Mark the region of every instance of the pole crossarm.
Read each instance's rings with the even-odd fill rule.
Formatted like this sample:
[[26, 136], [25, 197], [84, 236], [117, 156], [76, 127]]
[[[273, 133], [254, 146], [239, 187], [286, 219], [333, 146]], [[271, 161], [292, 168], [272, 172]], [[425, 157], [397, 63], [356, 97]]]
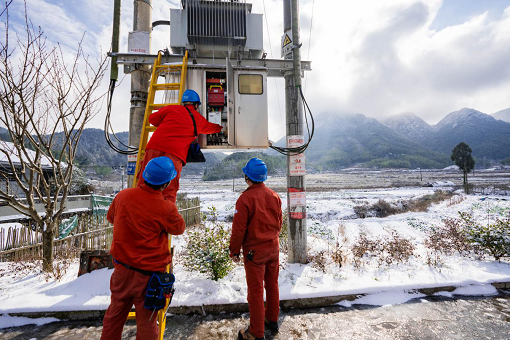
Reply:
[[[288, 71], [293, 72], [293, 59], [242, 59], [237, 61], [235, 68], [268, 69], [268, 77], [284, 77], [284, 73]], [[153, 65], [158, 56], [150, 54], [151, 55], [122, 53], [110, 53], [109, 57], [117, 57], [117, 63], [126, 66], [132, 66], [136, 64]], [[222, 58], [202, 57], [193, 58], [193, 63], [188, 65], [189, 68], [199, 67], [204, 65], [211, 66], [226, 67], [226, 59]], [[161, 64], [182, 62], [184, 56], [179, 54], [173, 54], [169, 55], [161, 55]], [[301, 61], [301, 71], [311, 71], [311, 61]]]

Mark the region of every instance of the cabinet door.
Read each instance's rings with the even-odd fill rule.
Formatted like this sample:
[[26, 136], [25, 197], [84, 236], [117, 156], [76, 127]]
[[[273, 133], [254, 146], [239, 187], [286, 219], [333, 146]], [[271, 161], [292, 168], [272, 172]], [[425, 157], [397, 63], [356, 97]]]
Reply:
[[239, 69], [234, 71], [235, 81], [235, 122], [236, 146], [244, 148], [268, 148], [268, 114], [267, 91], [267, 71], [252, 71]]
[[228, 143], [229, 145], [234, 146], [236, 145], [235, 120], [235, 95], [234, 72], [229, 58], [227, 58], [226, 61], [227, 88], [227, 105]]

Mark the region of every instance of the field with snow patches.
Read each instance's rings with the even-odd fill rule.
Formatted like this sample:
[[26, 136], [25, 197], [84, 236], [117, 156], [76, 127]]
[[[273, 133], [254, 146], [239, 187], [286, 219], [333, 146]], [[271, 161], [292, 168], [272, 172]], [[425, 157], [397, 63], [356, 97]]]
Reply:
[[[335, 190], [324, 192], [315, 191], [307, 193], [309, 256], [320, 252], [331, 253], [335, 247], [337, 238], [345, 259], [342, 268], [328, 259], [325, 264], [325, 273], [311, 263], [306, 265], [286, 263], [286, 255], [282, 252], [279, 282], [281, 299], [328, 296], [358, 293], [369, 294], [350, 303], [389, 304], [401, 303], [418, 296], [409, 290], [420, 288], [452, 285], [462, 287], [458, 293], [467, 292], [478, 294], [492, 294], [496, 292], [489, 283], [499, 281], [510, 281], [510, 263], [507, 258], [500, 262], [488, 257], [478, 260], [457, 255], [442, 257], [441, 262], [434, 267], [427, 264], [427, 250], [424, 244], [426, 228], [440, 225], [445, 217], [459, 217], [458, 211], [471, 212], [477, 219], [485, 221], [508, 215], [510, 211], [510, 201], [508, 197], [498, 196], [465, 196], [463, 200], [456, 198], [431, 206], [427, 212], [411, 212], [380, 218], [357, 219], [352, 207], [364, 203], [371, 204], [381, 199], [391, 202], [415, 198], [433, 193], [436, 188], [407, 187], [402, 188]], [[109, 281], [112, 270], [104, 269], [76, 278], [78, 265], [76, 261], [61, 281], [45, 280], [41, 274], [33, 273], [14, 277], [9, 263], [0, 263], [0, 313], [38, 311], [79, 310], [91, 310], [106, 309], [109, 304]], [[216, 282], [209, 279], [204, 275], [186, 271], [179, 257], [185, 242], [185, 235], [172, 238], [176, 252], [174, 272], [176, 276], [176, 294], [172, 302], [172, 306], [246, 302], [247, 291], [243, 266], [238, 266], [226, 277]], [[381, 239], [395, 232], [412, 243], [416, 250], [410, 260], [403, 264], [380, 265], [374, 260], [359, 268], [355, 267], [350, 250], [361, 231], [372, 239]], [[220, 222], [228, 224], [234, 212], [235, 202], [245, 185], [239, 180], [235, 183], [237, 191], [232, 192], [232, 181], [203, 182], [185, 178], [181, 183], [181, 192], [200, 197], [203, 212], [214, 206], [218, 212]], [[284, 187], [286, 181], [282, 178], [269, 178], [268, 187]], [[284, 191], [279, 193], [286, 208], [286, 198]], [[380, 300], [366, 297], [383, 296]]]

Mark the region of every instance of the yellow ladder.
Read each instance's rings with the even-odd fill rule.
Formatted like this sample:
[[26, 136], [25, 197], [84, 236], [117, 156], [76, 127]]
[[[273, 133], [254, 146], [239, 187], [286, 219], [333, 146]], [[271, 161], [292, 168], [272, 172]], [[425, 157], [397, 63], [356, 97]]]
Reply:
[[[149, 138], [149, 134], [155, 131], [157, 127], [149, 125], [149, 117], [152, 112], [168, 105], [180, 105], [183, 93], [184, 93], [187, 73], [188, 55], [188, 51], [186, 51], [181, 64], [161, 64], [161, 52], [159, 52], [153, 66], [144, 118], [140, 140], [138, 151], [136, 167], [133, 183], [133, 187], [136, 187], [137, 183], [138, 175], [145, 153], [146, 146]], [[162, 91], [171, 90], [178, 91], [178, 103], [154, 103], [156, 91]], [[180, 83], [158, 83], [159, 76], [169, 73], [177, 73], [180, 72]]]
[[[186, 51], [181, 64], [161, 64], [161, 52], [159, 52], [153, 66], [144, 118], [137, 158], [136, 169], [132, 187], [136, 187], [137, 183], [138, 173], [144, 158], [146, 146], [149, 138], [149, 133], [154, 132], [157, 127], [149, 125], [149, 117], [152, 112], [168, 105], [180, 105], [183, 93], [184, 93], [187, 73], [188, 55], [188, 51]], [[154, 103], [156, 91], [162, 90], [171, 90], [178, 91], [178, 103]], [[168, 298], [164, 308], [158, 311], [157, 318], [158, 326], [159, 330], [158, 339], [163, 340], [164, 333], [166, 325], [166, 313], [169, 303]], [[158, 78], [162, 75], [169, 73], [176, 73], [180, 71], [180, 83], [158, 83]], [[136, 319], [136, 312], [130, 312], [128, 316], [127, 320], [131, 320]], [[171, 235], [168, 235], [168, 243], [169, 251], [172, 252], [171, 245]], [[166, 272], [171, 272], [171, 268], [169, 264], [166, 268]]]

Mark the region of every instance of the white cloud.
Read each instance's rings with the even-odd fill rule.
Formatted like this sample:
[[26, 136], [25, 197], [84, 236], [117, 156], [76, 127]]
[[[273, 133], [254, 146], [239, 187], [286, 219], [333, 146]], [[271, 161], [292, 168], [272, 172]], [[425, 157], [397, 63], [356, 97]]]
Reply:
[[[329, 112], [333, 113], [358, 112], [376, 118], [406, 111], [413, 112], [430, 123], [435, 123], [447, 113], [467, 106], [486, 112], [494, 112], [510, 106], [510, 5], [499, 17], [482, 12], [470, 17], [460, 24], [447, 26], [438, 32], [430, 28], [442, 4], [442, 0], [360, 0], [356, 1], [315, 1], [310, 56], [313, 71], [308, 73], [306, 81], [306, 97], [314, 113]], [[30, 6], [38, 10], [30, 13], [43, 28], [51, 40], [57, 40], [71, 48], [87, 29], [87, 51], [109, 50], [114, 2], [98, 0], [80, 1], [72, 0], [55, 5], [56, 1], [30, 0]], [[264, 17], [264, 46], [269, 57], [280, 58], [280, 39], [283, 32], [283, 4], [281, 0], [252, 1], [254, 13], [263, 13], [265, 5], [269, 35]], [[270, 138], [276, 140], [284, 134], [285, 102], [283, 80], [268, 79], [269, 102]], [[130, 100], [128, 75], [115, 93], [112, 121], [116, 131], [128, 130]], [[309, 32], [313, 0], [301, 0], [301, 21], [302, 59], [308, 58]], [[121, 51], [127, 51], [127, 35], [132, 28], [133, 2], [122, 1]], [[168, 19], [168, 8], [179, 6], [180, 0], [153, 1], [153, 20]], [[153, 31], [152, 53], [167, 46], [169, 42], [169, 28], [162, 26]], [[104, 113], [92, 122], [91, 127], [103, 128]], [[121, 66], [119, 77], [124, 77]], [[75, 9], [83, 4], [81, 12]], [[65, 11], [59, 5], [67, 6]], [[106, 89], [107, 81], [101, 89]]]

